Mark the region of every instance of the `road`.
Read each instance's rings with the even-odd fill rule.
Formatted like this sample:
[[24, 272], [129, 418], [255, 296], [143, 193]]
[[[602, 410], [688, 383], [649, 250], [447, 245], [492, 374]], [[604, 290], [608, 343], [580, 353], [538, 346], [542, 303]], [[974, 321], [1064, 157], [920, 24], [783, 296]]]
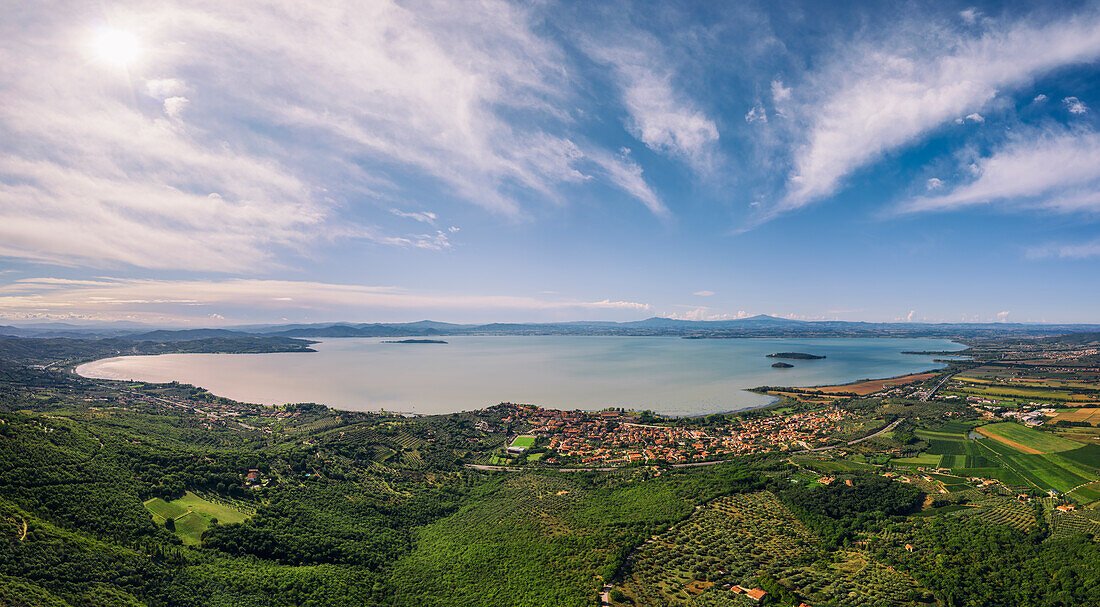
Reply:
[[908, 418], [899, 418], [899, 419], [890, 424], [878, 431], [870, 435], [840, 444], [823, 447], [808, 449], [805, 451], [813, 452], [817, 452], [829, 450], [842, 446], [853, 445], [879, 436], [894, 429]]
[[946, 381], [955, 375], [955, 373], [949, 373], [942, 378], [932, 390], [928, 392], [925, 396], [920, 399], [923, 401], [927, 401], [934, 397], [935, 393], [939, 390]]

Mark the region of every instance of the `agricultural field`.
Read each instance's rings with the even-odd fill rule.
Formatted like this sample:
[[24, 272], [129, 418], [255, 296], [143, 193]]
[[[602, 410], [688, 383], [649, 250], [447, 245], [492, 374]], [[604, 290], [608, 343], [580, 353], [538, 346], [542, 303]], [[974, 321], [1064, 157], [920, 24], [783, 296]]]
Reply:
[[1100, 494], [1088, 485], [1100, 477], [1100, 445], [1088, 445], [1053, 434], [1025, 427], [1015, 423], [1000, 423], [980, 426], [976, 432], [986, 437], [978, 440], [967, 439], [968, 424], [951, 422], [957, 424], [936, 429], [919, 429], [914, 433], [929, 444], [927, 450], [916, 457], [891, 460], [897, 465], [946, 468], [961, 476], [998, 479], [1007, 486], [1023, 490], [1034, 489], [1044, 491], [1072, 492], [1070, 497], [1082, 503], [1088, 503], [1100, 498]]
[[837, 393], [852, 393], [862, 396], [881, 391], [885, 389], [922, 382], [936, 377], [938, 373], [932, 372], [911, 375], [888, 379], [870, 380], [848, 384], [815, 388], [815, 390], [826, 394]]
[[189, 491], [181, 498], [170, 502], [157, 497], [144, 502], [145, 507], [151, 514], [157, 524], [164, 525], [168, 519], [172, 519], [175, 525], [175, 532], [186, 544], [193, 545], [200, 543], [202, 534], [216, 518], [219, 523], [237, 523], [242, 522], [251, 516], [251, 512], [233, 505], [211, 501]]
[[1013, 447], [1026, 453], [1051, 453], [1076, 449], [1082, 445], [1077, 442], [1010, 422], [983, 425], [976, 430], [982, 434]]
[[911, 605], [913, 596], [922, 596], [921, 589], [911, 578], [892, 570], [857, 551], [841, 551], [830, 554], [819, 548], [814, 533], [797, 519], [769, 491], [720, 498], [700, 509], [688, 520], [648, 540], [629, 560], [620, 590], [630, 605], [660, 605], [738, 606], [755, 604], [750, 600], [729, 590], [729, 586], [759, 587], [771, 581], [789, 589], [797, 599], [815, 604], [876, 605]]
[[1091, 407], [1087, 408], [1065, 409], [1058, 411], [1057, 415], [1050, 420], [1054, 423], [1059, 421], [1078, 422], [1085, 422], [1095, 426], [1100, 425], [1100, 407]]

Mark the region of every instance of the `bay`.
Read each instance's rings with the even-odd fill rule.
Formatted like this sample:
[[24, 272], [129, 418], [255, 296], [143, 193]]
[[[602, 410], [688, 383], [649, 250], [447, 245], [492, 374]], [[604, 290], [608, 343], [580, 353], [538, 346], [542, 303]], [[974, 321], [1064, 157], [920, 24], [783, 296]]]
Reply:
[[[862, 379], [891, 377], [944, 367], [933, 356], [901, 354], [905, 351], [956, 351], [966, 347], [948, 340], [879, 338], [771, 339], [684, 339], [676, 337], [561, 336], [445, 336], [446, 344], [400, 344], [380, 338], [327, 339], [315, 345], [316, 353], [238, 354], [176, 354], [110, 358], [81, 365], [76, 372], [89, 377], [154, 382], [176, 381], [201, 386], [218, 395], [241, 401], [268, 404], [315, 402], [341, 409], [433, 414], [477, 409], [503, 402], [532, 403], [548, 408], [596, 410], [614, 406], [673, 415], [700, 415], [766, 405], [774, 399], [744, 390], [763, 385], [808, 386], [845, 383]], [[776, 369], [767, 353], [800, 352], [827, 356], [820, 360], [790, 360], [793, 369]]]

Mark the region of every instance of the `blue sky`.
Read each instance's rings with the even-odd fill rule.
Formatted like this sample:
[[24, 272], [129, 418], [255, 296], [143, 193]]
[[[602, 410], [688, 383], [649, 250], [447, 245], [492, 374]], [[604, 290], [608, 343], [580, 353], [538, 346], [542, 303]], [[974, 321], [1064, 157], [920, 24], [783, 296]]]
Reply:
[[42, 2], [9, 8], [0, 35], [0, 322], [122, 320], [192, 326], [260, 322], [451, 320], [468, 321], [632, 320], [655, 315], [714, 320], [764, 313], [801, 319], [1097, 322], [1100, 296], [1100, 7], [1097, 3], [799, 2], [722, 3], [378, 2]]

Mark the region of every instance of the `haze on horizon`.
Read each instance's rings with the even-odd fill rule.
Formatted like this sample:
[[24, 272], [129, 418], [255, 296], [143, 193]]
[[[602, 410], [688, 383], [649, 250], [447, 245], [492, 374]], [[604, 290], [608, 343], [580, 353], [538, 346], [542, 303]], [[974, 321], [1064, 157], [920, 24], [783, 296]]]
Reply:
[[172, 326], [219, 326], [255, 323], [436, 320], [458, 322], [744, 318], [760, 313], [805, 320], [1098, 322], [1100, 259], [1100, 2], [1025, 2], [749, 3], [415, 2], [123, 2], [22, 3], [5, 9], [0, 43], [0, 323], [129, 321]]

